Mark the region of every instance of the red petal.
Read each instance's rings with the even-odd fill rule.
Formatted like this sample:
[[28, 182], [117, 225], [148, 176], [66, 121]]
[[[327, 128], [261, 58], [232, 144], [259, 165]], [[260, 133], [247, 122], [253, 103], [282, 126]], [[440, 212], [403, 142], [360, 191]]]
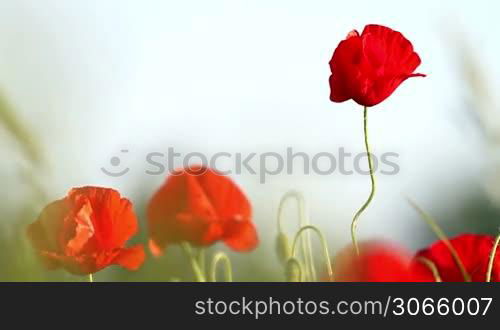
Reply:
[[152, 198], [148, 208], [148, 217], [152, 241], [155, 243], [155, 247], [162, 248], [168, 243], [178, 243], [182, 241], [187, 241], [194, 245], [203, 246], [210, 245], [230, 235], [226, 232], [229, 227], [225, 224], [238, 217], [249, 222], [251, 218], [251, 205], [241, 190], [236, 186], [232, 180], [210, 169], [200, 166], [191, 166], [190, 168], [176, 171]]
[[377, 242], [368, 242], [360, 245], [361, 255], [357, 255], [352, 245], [348, 247], [339, 253], [334, 260], [333, 265], [335, 272], [335, 280], [342, 282], [404, 282], [409, 281], [409, 266], [410, 258], [408, 254], [401, 249], [390, 244]]
[[251, 208], [249, 202], [243, 193], [235, 183], [229, 178], [220, 174], [213, 170], [205, 168], [203, 174], [194, 176], [199, 186], [203, 191], [205, 196], [214, 210], [214, 215], [222, 219], [226, 219], [232, 217], [236, 214], [239, 214], [247, 218], [251, 216]]
[[[488, 235], [463, 234], [452, 239], [450, 241], [467, 272], [472, 277], [472, 281], [476, 281], [480, 282], [485, 281], [488, 264], [491, 251], [494, 242], [494, 238]], [[417, 253], [416, 257], [425, 257], [435, 264], [443, 281], [448, 282], [463, 282], [464, 278], [449, 249], [444, 242], [439, 241], [428, 248]], [[496, 257], [493, 269], [492, 280], [496, 281], [500, 280], [500, 258]], [[498, 250], [496, 255], [500, 254]]]
[[409, 77], [424, 75], [412, 73], [420, 64], [420, 58], [414, 51], [411, 42], [404, 37], [401, 33], [380, 25], [367, 25], [360, 36], [357, 32], [349, 33], [347, 39], [341, 42], [335, 51], [330, 64], [332, 75], [329, 82], [331, 90], [330, 99], [335, 102], [342, 102], [352, 98], [357, 103], [364, 106], [373, 106], [383, 101], [392, 94], [399, 85]]
[[339, 44], [334, 53], [330, 62], [330, 67], [332, 74], [329, 81], [331, 90], [330, 97], [331, 101], [336, 102], [343, 102], [353, 97], [353, 95], [356, 82], [358, 69], [357, 66], [360, 60], [361, 50], [361, 38], [350, 33], [350, 37]]
[[215, 222], [213, 223], [208, 225], [205, 231], [204, 232], [202, 237], [199, 242], [197, 242], [199, 245], [206, 246], [210, 245], [214, 243], [222, 238], [224, 234], [224, 231], [219, 222]]
[[411, 281], [414, 282], [436, 282], [436, 278], [431, 269], [421, 261], [415, 258], [411, 263], [410, 266], [410, 271]]
[[153, 239], [150, 239], [148, 243], [149, 248], [152, 254], [156, 257], [162, 256], [164, 252], [163, 251], [166, 245], [166, 244], [163, 246], [158, 245]]
[[60, 232], [63, 228], [65, 215], [68, 211], [69, 207], [65, 200], [58, 200], [46, 206], [41, 213], [36, 222], [28, 226], [27, 233], [36, 249], [45, 251], [58, 253], [63, 251], [60, 238], [61, 238]]
[[129, 270], [137, 270], [143, 263], [145, 259], [145, 253], [142, 245], [137, 245], [135, 246], [121, 249], [119, 253], [112, 262], [115, 264], [117, 264]]
[[129, 201], [121, 198], [118, 192], [112, 189], [93, 187], [73, 188], [65, 199], [49, 204], [42, 212], [37, 221], [28, 227], [28, 235], [37, 251], [49, 268], [63, 267], [68, 271], [75, 274], [86, 274], [93, 273], [110, 265], [115, 258], [119, 263], [131, 268], [138, 266], [137, 261], [141, 253], [138, 248], [122, 250], [126, 242], [137, 229], [137, 222]]
[[248, 221], [233, 221], [228, 224], [227, 233], [224, 239], [225, 243], [232, 249], [236, 251], [243, 252], [253, 250], [257, 246], [259, 241], [257, 233], [252, 223]]
[[186, 177], [187, 189], [187, 194], [188, 209], [182, 213], [189, 214], [189, 218], [193, 218], [206, 219], [208, 223], [208, 221], [212, 221], [217, 218], [217, 213], [212, 196], [210, 196], [210, 187], [207, 187], [202, 180], [209, 173], [208, 171], [206, 175], [200, 176], [189, 175]]
[[89, 240], [94, 234], [94, 228], [91, 220], [92, 210], [90, 203], [86, 203], [78, 212], [75, 217], [70, 220], [76, 222], [76, 227], [74, 230], [74, 237], [68, 241], [65, 250], [65, 255], [76, 255], [80, 253]]
[[130, 201], [121, 197], [118, 191], [109, 188], [91, 187], [84, 187], [71, 190], [68, 197], [72, 200], [75, 205], [84, 202], [90, 203], [92, 210], [91, 218], [95, 231], [96, 248], [108, 250], [121, 247], [137, 232], [138, 225], [137, 220], [132, 208]]

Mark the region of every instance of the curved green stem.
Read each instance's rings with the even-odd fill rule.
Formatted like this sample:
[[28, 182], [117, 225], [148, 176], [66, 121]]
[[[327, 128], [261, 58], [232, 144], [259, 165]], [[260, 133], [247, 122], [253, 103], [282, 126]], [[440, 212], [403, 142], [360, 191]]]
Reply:
[[364, 139], [366, 152], [367, 154], [369, 169], [371, 184], [371, 191], [369, 196], [365, 203], [361, 207], [356, 213], [353, 218], [351, 225], [351, 233], [352, 241], [356, 252], [359, 256], [359, 248], [356, 237], [356, 231], [358, 220], [360, 216], [370, 204], [375, 194], [376, 188], [376, 184], [373, 167], [373, 162], [370, 150], [368, 139], [367, 116], [367, 108], [365, 105], [364, 110], [364, 116], [363, 114], [364, 122]]
[[231, 262], [229, 258], [226, 254], [222, 252], [217, 252], [219, 253], [215, 254], [212, 260], [210, 270], [210, 278], [211, 282], [217, 282], [216, 276], [217, 270], [217, 266], [219, 262], [224, 262], [225, 276], [225, 281], [228, 282], [232, 282], [233, 280]]
[[205, 248], [201, 247], [203, 248], [199, 248], [197, 256], [197, 261], [200, 268], [203, 274], [206, 274], [206, 270], [205, 255]]
[[439, 272], [436, 265], [429, 259], [424, 257], [418, 257], [417, 260], [426, 266], [431, 272], [436, 282], [442, 282]]
[[[279, 233], [283, 233], [282, 216], [283, 209], [285, 204], [287, 200], [293, 198], [297, 201], [299, 214], [299, 227], [303, 227], [309, 225], [310, 223], [306, 210], [305, 200], [303, 196], [300, 192], [294, 191], [288, 191], [282, 198], [279, 205], [278, 209], [277, 224]], [[301, 240], [302, 249], [302, 253], [305, 260], [306, 264], [305, 270], [303, 276], [311, 280], [316, 279], [316, 271], [314, 265], [314, 260], [313, 256], [311, 238], [308, 232], [305, 238]]]
[[204, 274], [196, 258], [193, 253], [191, 246], [186, 242], [182, 242], [181, 245], [186, 254], [190, 260], [191, 266], [198, 282], [206, 282], [206, 279]]
[[500, 234], [498, 234], [493, 247], [490, 254], [487, 272], [486, 278], [486, 282], [491, 282], [491, 278], [492, 274], [493, 266], [496, 255], [497, 248], [499, 244], [500, 240]]
[[439, 239], [443, 242], [450, 252], [450, 253], [466, 282], [470, 282], [471, 278], [461, 260], [457, 252], [445, 234], [434, 219], [429, 215], [414, 202], [409, 198], [407, 197], [409, 204], [420, 214], [422, 219], [426, 222]]
[[310, 230], [314, 231], [318, 236], [321, 242], [323, 248], [323, 252], [328, 273], [330, 281], [333, 281], [333, 271], [329, 254], [327, 242], [324, 236], [320, 230], [317, 227], [310, 225], [301, 228], [297, 233], [294, 238], [292, 246], [292, 258], [295, 258], [296, 247], [297, 243], [301, 236], [305, 231]]

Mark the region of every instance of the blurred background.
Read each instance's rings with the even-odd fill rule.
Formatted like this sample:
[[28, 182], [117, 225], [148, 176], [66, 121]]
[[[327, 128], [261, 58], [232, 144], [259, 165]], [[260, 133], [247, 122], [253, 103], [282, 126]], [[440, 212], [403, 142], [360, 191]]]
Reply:
[[[378, 191], [372, 204], [359, 221], [359, 236], [363, 239], [388, 239], [414, 251], [436, 240], [431, 232], [404, 198], [409, 196], [438, 221], [450, 237], [463, 231], [496, 234], [500, 221], [500, 103], [496, 92], [500, 84], [499, 4], [495, 1], [333, 1], [273, 1], [215, 0], [211, 1], [115, 0], [0, 0], [0, 178], [3, 188], [0, 193], [0, 281], [85, 281], [62, 271], [48, 272], [41, 268], [25, 236], [26, 225], [34, 221], [45, 204], [64, 196], [71, 187], [87, 185], [111, 186], [133, 201], [141, 222], [141, 232], [132, 242], [147, 242], [147, 228], [144, 215], [145, 204], [167, 175], [147, 175], [145, 157], [148, 152], [167, 152], [169, 146], [182, 153], [285, 153], [287, 148], [313, 155], [318, 152], [338, 153], [339, 147], [354, 154], [363, 152], [362, 109], [352, 101], [339, 104], [329, 102], [328, 63], [337, 44], [352, 29], [362, 30], [367, 23], [383, 24], [404, 33], [423, 60], [417, 71], [428, 74], [428, 78], [407, 80], [389, 99], [369, 111], [370, 142], [374, 153], [395, 152], [400, 170], [396, 175], [378, 174]], [[312, 222], [323, 230], [328, 239], [332, 254], [350, 241], [349, 229], [352, 216], [369, 194], [369, 177], [361, 174], [343, 175], [337, 171], [330, 175], [304, 174], [299, 162], [293, 172], [269, 176], [264, 184], [249, 172], [231, 176], [251, 199], [261, 243], [251, 254], [228, 253], [234, 264], [236, 281], [283, 281], [283, 271], [275, 255], [276, 215], [280, 198], [291, 189], [303, 193]], [[159, 260], [149, 257], [141, 270], [131, 273], [113, 266], [94, 275], [95, 281], [161, 281], [192, 279], [188, 263], [175, 247]], [[110, 158], [120, 156], [120, 166], [131, 169], [125, 176], [113, 177], [103, 174], [101, 167], [112, 168]], [[284, 212], [288, 234], [292, 235], [297, 228], [296, 208], [291, 202]], [[211, 252], [227, 249], [221, 244], [211, 247]], [[316, 245], [318, 268], [322, 258]]]

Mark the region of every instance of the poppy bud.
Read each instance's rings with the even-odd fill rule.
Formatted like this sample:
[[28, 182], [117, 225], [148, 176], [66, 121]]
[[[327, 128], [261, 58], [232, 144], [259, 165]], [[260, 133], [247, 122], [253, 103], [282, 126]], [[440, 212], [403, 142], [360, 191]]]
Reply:
[[291, 251], [291, 247], [289, 243], [288, 237], [283, 233], [279, 233], [276, 239], [276, 250], [278, 257], [279, 260], [285, 265], [292, 255]]
[[287, 262], [285, 268], [285, 275], [288, 282], [301, 282], [302, 274], [302, 269], [299, 261], [295, 258], [290, 258]]

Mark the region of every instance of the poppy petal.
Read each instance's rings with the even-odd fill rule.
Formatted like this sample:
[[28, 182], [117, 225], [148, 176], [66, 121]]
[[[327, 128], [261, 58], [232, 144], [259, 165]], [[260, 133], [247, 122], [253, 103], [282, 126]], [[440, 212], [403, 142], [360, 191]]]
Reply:
[[253, 224], [248, 221], [232, 221], [228, 226], [228, 235], [224, 238], [224, 242], [232, 249], [240, 252], [244, 252], [252, 250], [257, 246], [259, 241], [257, 233]]
[[[187, 242], [195, 246], [208, 246], [222, 240], [228, 240], [230, 245], [240, 250], [249, 250], [256, 244], [256, 235], [254, 227], [249, 239], [243, 235], [238, 234], [243, 230], [238, 226], [233, 226], [234, 220], [238, 218], [238, 222], [246, 222], [250, 224], [252, 212], [250, 203], [238, 186], [229, 178], [209, 168], [201, 166], [190, 166], [189, 168], [179, 169], [169, 176], [164, 184], [153, 196], [148, 206], [148, 217], [151, 240], [150, 249], [154, 255], [159, 255], [161, 250], [168, 244]], [[243, 240], [238, 244], [237, 239]]]
[[94, 273], [114, 263], [121, 264], [130, 269], [139, 267], [141, 257], [144, 253], [140, 246], [129, 249], [124, 247], [127, 240], [137, 231], [137, 221], [129, 201], [120, 197], [119, 193], [113, 189], [97, 187], [73, 188], [64, 199], [53, 202], [44, 208], [37, 220], [27, 228], [27, 234], [45, 266], [49, 269], [63, 267], [71, 273], [81, 275]]
[[410, 77], [425, 75], [420, 74], [413, 74], [413, 72], [421, 63], [420, 57], [413, 49], [413, 45], [399, 32], [384, 26], [372, 24], [366, 26], [361, 34], [354, 32], [349, 33], [347, 38], [339, 43], [333, 54], [330, 64], [331, 74], [329, 81], [330, 87], [330, 99], [334, 102], [343, 102], [351, 98], [359, 104], [368, 107], [374, 106], [383, 101], [391, 95], [403, 81]]
[[330, 84], [331, 90], [330, 99], [334, 102], [342, 102], [352, 98], [352, 91], [356, 76], [354, 72], [356, 69], [356, 65], [360, 58], [361, 44], [361, 38], [358, 36], [351, 35], [348, 39], [341, 41], [334, 53], [330, 62], [330, 66], [332, 74], [330, 77]]
[[91, 205], [87, 203], [79, 210], [74, 219], [70, 219], [76, 223], [75, 234], [73, 238], [69, 240], [66, 246], [65, 253], [69, 255], [75, 255], [81, 252], [81, 251], [85, 245], [94, 234], [94, 229], [93, 224], [91, 218], [92, 210]]
[[142, 245], [136, 245], [129, 248], [125, 248], [121, 249], [117, 256], [114, 258], [113, 263], [121, 266], [128, 270], [137, 270], [143, 263], [145, 259], [145, 254], [144, 249]]
[[405, 282], [409, 281], [409, 269], [410, 257], [408, 253], [402, 249], [392, 244], [374, 241], [376, 242], [365, 242], [360, 245], [360, 255], [358, 256], [352, 244], [347, 247], [336, 256], [333, 262], [333, 266], [335, 270], [335, 280], [341, 282]]
[[[491, 252], [494, 242], [494, 237], [487, 235], [463, 234], [449, 240], [465, 270], [474, 282], [485, 282]], [[446, 243], [442, 241], [438, 241], [427, 248], [418, 252], [415, 258], [423, 257], [431, 261], [436, 267], [441, 277], [444, 282], [463, 282], [465, 279], [460, 268]], [[500, 281], [500, 258], [498, 257], [494, 260], [492, 272], [492, 281]], [[423, 271], [417, 268], [418, 266], [413, 265], [415, 276], [427, 280], [430, 276], [429, 271]], [[497, 251], [498, 256], [500, 251]], [[417, 263], [414, 260], [413, 264]]]

